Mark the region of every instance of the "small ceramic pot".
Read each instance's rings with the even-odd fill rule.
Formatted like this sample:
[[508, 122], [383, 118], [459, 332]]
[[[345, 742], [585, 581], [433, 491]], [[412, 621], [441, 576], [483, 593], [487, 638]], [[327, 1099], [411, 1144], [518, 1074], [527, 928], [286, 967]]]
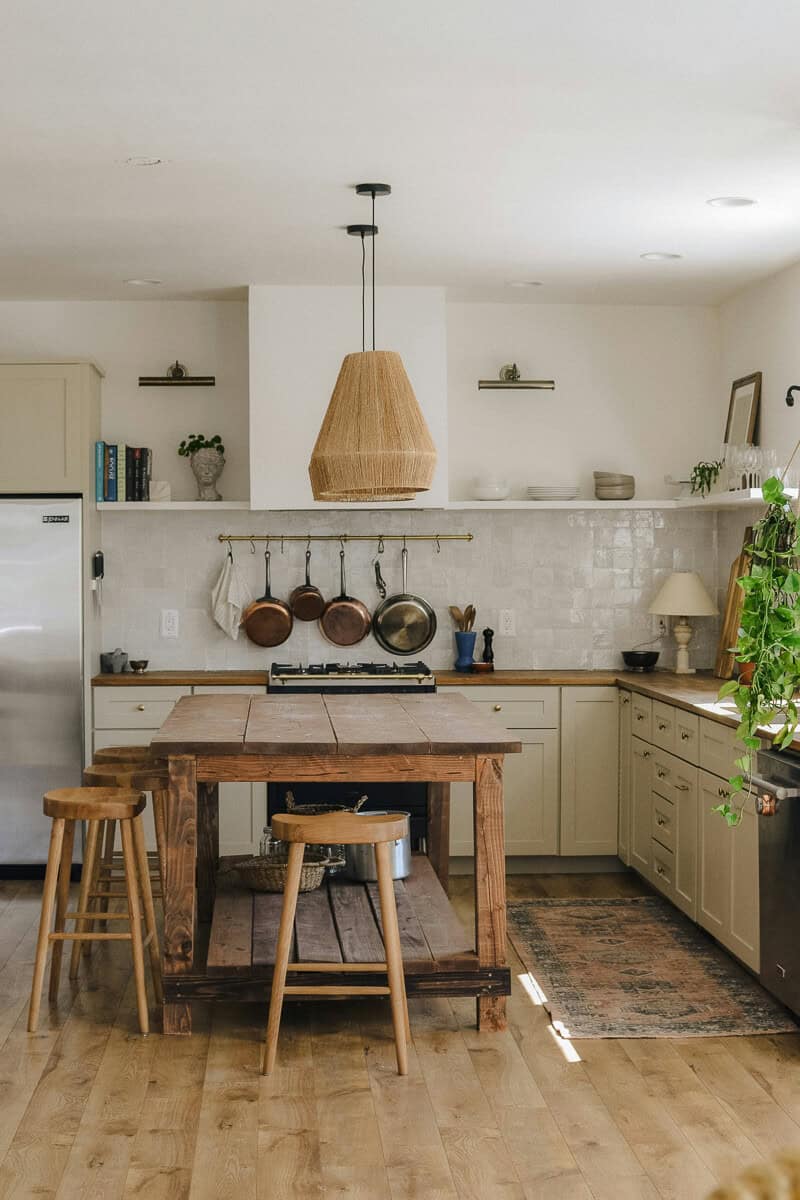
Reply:
[[739, 663], [738, 681], [741, 685], [748, 687], [752, 685], [755, 668], [755, 662]]
[[473, 660], [475, 643], [477, 635], [475, 631], [456, 631], [455, 637], [458, 655], [454, 664], [457, 671], [465, 673], [472, 672], [474, 664]]
[[218, 501], [223, 498], [216, 488], [216, 482], [224, 469], [225, 459], [223, 455], [215, 449], [210, 447], [205, 447], [194, 452], [189, 458], [190, 464], [198, 485], [198, 499], [202, 501]]

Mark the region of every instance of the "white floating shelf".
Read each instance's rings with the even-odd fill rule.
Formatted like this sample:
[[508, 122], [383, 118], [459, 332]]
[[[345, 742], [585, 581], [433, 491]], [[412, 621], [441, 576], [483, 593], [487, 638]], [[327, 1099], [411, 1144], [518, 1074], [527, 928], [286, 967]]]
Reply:
[[245, 500], [222, 500], [220, 501], [179, 501], [157, 502], [144, 501], [138, 502], [97, 502], [96, 506], [98, 510], [105, 512], [112, 511], [134, 511], [138, 512], [167, 511], [191, 511], [250, 510], [250, 502]]
[[543, 510], [613, 510], [672, 509], [677, 507], [678, 502], [671, 499], [612, 501], [606, 501], [594, 499], [556, 500], [533, 501], [521, 499], [510, 499], [501, 501], [480, 501], [476, 500], [450, 501], [448, 509], [481, 511], [486, 510], [510, 511], [515, 510], [536, 511]]

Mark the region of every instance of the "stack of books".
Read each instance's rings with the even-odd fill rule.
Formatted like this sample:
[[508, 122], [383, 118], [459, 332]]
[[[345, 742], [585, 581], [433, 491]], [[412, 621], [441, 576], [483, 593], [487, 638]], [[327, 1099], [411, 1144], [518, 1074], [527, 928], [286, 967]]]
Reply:
[[152, 475], [152, 449], [98, 441], [95, 445], [95, 470], [96, 500], [105, 502], [150, 501], [150, 482]]

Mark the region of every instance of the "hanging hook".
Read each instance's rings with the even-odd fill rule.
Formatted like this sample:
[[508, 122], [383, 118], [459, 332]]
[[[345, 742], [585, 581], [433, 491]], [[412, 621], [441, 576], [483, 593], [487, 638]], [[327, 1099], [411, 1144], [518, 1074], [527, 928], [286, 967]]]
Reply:
[[253, 538], [251, 536], [250, 541], [250, 550], [251, 554], [255, 555], [256, 552]]
[[436, 553], [439, 554], [441, 553], [440, 537], [438, 533], [435, 536]]
[[227, 540], [227, 555], [230, 562], [233, 563], [234, 559], [233, 560], [232, 545], [229, 538]]
[[306, 540], [306, 552], [310, 554], [311, 544], [311, 534], [309, 533]]
[[280, 552], [282, 556], [284, 553], [284, 536], [282, 533], [280, 543]]

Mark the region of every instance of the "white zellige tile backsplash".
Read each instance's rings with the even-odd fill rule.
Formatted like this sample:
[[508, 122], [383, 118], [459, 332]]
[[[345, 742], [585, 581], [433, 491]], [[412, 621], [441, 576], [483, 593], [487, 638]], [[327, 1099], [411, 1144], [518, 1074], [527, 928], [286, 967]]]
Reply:
[[[210, 591], [223, 564], [225, 549], [217, 540], [217, 533], [447, 533], [472, 531], [472, 543], [442, 541], [440, 554], [433, 543], [409, 543], [409, 589], [424, 596], [435, 608], [440, 628], [423, 656], [434, 668], [451, 667], [454, 657], [453, 628], [447, 605], [477, 605], [476, 657], [480, 657], [482, 628], [499, 629], [499, 609], [515, 610], [516, 637], [495, 637], [495, 664], [500, 668], [603, 668], [620, 666], [619, 650], [654, 637], [654, 620], [646, 611], [662, 580], [673, 570], [697, 570], [713, 595], [720, 586], [715, 513], [633, 510], [406, 512], [221, 512], [209, 503], [208, 512], [112, 512], [103, 514], [104, 583], [102, 621], [104, 649], [120, 646], [133, 658], [149, 658], [151, 669], [265, 667], [272, 661], [388, 659], [371, 636], [349, 652], [326, 643], [315, 624], [297, 622], [289, 641], [272, 651], [253, 646], [242, 633], [235, 643], [218, 630], [210, 615]], [[372, 570], [377, 541], [347, 545], [348, 591], [374, 609], [378, 601]], [[302, 578], [305, 544], [272, 542], [272, 591], [283, 599]], [[313, 543], [312, 579], [328, 597], [338, 594], [338, 543]], [[719, 621], [697, 618], [691, 659], [699, 667], [713, 663]], [[263, 595], [263, 543], [251, 555], [249, 545], [240, 543], [233, 550], [256, 596]], [[401, 590], [400, 543], [387, 543], [381, 566], [390, 592]], [[160, 610], [166, 608], [180, 610], [180, 638], [168, 641], [159, 636]], [[674, 644], [670, 637], [664, 646], [660, 666], [674, 665]]]

